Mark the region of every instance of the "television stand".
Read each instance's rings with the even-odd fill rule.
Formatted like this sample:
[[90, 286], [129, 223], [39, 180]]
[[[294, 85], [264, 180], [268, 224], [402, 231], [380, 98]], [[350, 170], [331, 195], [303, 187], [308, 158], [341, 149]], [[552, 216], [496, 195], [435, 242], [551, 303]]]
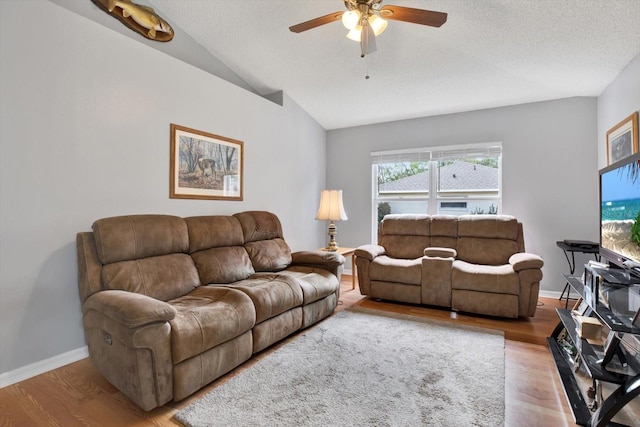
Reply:
[[595, 311], [582, 300], [584, 286], [579, 276], [563, 275], [568, 284], [580, 297], [575, 308], [580, 314], [597, 318], [608, 331], [609, 336], [606, 343], [595, 343], [579, 336], [573, 310], [563, 309], [556, 309], [560, 321], [547, 342], [553, 358], [575, 421], [578, 425], [595, 427], [616, 426], [638, 426], [637, 421], [640, 417], [640, 399], [634, 399], [640, 395], [640, 357], [636, 354], [629, 354], [618, 338], [631, 334], [640, 343], [640, 328], [622, 323], [612, 312], [602, 305], [596, 304]]

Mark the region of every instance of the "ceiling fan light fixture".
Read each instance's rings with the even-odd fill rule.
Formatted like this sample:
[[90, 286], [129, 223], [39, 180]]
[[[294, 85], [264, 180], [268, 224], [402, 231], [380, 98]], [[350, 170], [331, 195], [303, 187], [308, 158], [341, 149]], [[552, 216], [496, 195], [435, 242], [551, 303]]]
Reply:
[[357, 26], [360, 20], [361, 15], [358, 10], [349, 10], [351, 11], [344, 12], [342, 16], [342, 22], [346, 29], [353, 30]]
[[357, 25], [357, 26], [350, 30], [346, 36], [347, 38], [356, 42], [360, 42], [361, 40], [362, 27], [361, 25]]
[[374, 32], [375, 36], [382, 34], [386, 28], [388, 24], [388, 22], [384, 19], [383, 19], [376, 15], [371, 15], [368, 19], [370, 25]]
[[376, 51], [376, 37], [384, 32], [388, 24], [387, 19], [406, 22], [434, 27], [441, 27], [447, 20], [447, 13], [433, 11], [393, 5], [381, 6], [382, 0], [344, 0], [344, 5], [348, 10], [344, 12], [336, 12], [309, 20], [289, 27], [290, 32], [298, 33], [340, 20], [348, 30], [347, 38], [361, 44], [361, 57]]

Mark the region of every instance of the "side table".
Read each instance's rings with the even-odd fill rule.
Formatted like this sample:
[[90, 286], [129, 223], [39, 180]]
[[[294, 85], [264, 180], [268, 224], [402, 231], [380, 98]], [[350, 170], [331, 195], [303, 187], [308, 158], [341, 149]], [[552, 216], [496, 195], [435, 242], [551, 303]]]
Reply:
[[[572, 245], [565, 242], [567, 241], [557, 241], [556, 244], [562, 250], [569, 265], [570, 275], [574, 275], [575, 271], [575, 253], [594, 254], [596, 261], [600, 261], [599, 250], [599, 244], [594, 242], [589, 242], [585, 241], [580, 244], [576, 244]], [[566, 291], [567, 297], [566, 295], [565, 309], [568, 309], [568, 303], [571, 287], [569, 283], [567, 282], [559, 299], [562, 300]], [[569, 258], [569, 254], [571, 254], [571, 258]]]
[[[352, 269], [352, 290], [355, 289], [356, 277], [356, 270], [355, 257], [356, 259], [355, 252], [356, 248], [340, 247], [334, 252], [341, 254], [346, 257], [351, 255]], [[316, 250], [323, 251], [329, 251], [325, 248], [320, 248]]]

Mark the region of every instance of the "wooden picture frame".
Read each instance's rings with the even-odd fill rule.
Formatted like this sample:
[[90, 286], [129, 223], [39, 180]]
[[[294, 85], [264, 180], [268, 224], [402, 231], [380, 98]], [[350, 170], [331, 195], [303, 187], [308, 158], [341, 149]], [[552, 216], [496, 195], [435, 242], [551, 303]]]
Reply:
[[606, 135], [607, 164], [612, 164], [638, 152], [639, 148], [638, 143], [638, 112], [635, 112], [626, 118], [609, 130]]
[[170, 198], [220, 200], [243, 201], [243, 142], [233, 139], [177, 125], [171, 123], [170, 128]]

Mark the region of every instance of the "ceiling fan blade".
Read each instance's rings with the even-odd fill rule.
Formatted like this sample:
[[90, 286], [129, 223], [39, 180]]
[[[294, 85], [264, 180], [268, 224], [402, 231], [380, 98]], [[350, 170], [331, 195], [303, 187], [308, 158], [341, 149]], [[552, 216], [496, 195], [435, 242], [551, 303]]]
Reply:
[[320, 17], [309, 20], [299, 24], [294, 25], [288, 28], [293, 32], [299, 33], [313, 28], [333, 22], [342, 18], [343, 12], [336, 12]]
[[440, 27], [447, 21], [447, 13], [412, 8], [399, 6], [387, 5], [380, 9], [380, 16], [386, 19], [408, 22], [435, 27]]

